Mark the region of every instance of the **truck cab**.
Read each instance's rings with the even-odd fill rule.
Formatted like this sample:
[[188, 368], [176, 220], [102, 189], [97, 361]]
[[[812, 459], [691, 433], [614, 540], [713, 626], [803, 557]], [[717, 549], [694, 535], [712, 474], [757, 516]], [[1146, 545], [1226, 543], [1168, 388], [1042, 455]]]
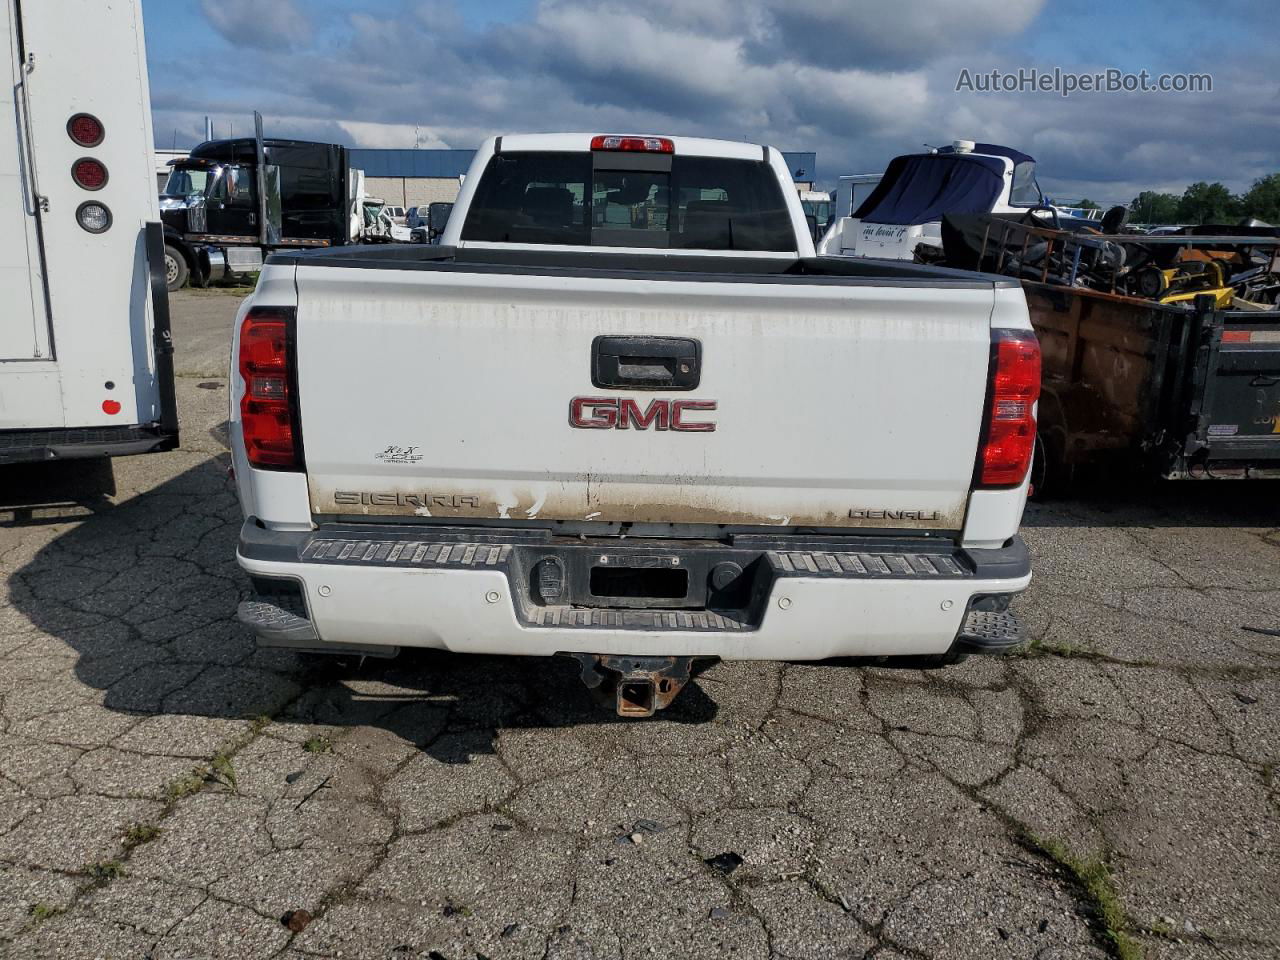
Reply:
[[240, 138], [208, 141], [195, 147], [187, 157], [170, 161], [170, 175], [160, 195], [161, 216], [165, 225], [168, 282], [171, 289], [180, 288], [192, 274], [201, 282], [225, 273], [259, 268], [265, 251], [281, 247], [341, 245], [349, 240], [349, 177], [346, 150], [342, 145], [275, 139]]
[[804, 191], [799, 195], [806, 217], [811, 217], [820, 237], [829, 225], [832, 214], [832, 199], [831, 194], [821, 191]]

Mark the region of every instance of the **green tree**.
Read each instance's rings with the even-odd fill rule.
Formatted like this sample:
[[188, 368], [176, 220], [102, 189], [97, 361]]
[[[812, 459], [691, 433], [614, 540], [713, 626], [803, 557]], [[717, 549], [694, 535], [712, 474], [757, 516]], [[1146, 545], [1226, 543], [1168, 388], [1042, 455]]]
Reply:
[[1216, 223], [1229, 223], [1239, 218], [1240, 202], [1224, 185], [1218, 182], [1211, 184], [1201, 181], [1189, 186], [1178, 203], [1178, 218], [1180, 222], [1195, 224]]
[[1178, 214], [1179, 198], [1174, 194], [1144, 191], [1130, 203], [1131, 219], [1137, 223], [1155, 225], [1173, 224], [1178, 222]]
[[1079, 203], [1078, 206], [1082, 209], [1101, 209], [1100, 205], [1084, 197]]
[[1256, 180], [1248, 191], [1240, 198], [1241, 212], [1243, 216], [1254, 217], [1275, 225], [1280, 225], [1280, 173], [1275, 173]]

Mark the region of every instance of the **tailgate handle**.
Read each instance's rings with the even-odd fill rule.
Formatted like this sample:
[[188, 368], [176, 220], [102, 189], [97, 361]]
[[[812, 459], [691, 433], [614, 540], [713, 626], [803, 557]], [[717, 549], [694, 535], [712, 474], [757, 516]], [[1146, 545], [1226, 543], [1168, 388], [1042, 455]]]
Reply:
[[651, 390], [694, 390], [700, 383], [701, 351], [700, 341], [690, 338], [648, 336], [599, 336], [594, 339], [592, 347], [592, 381], [595, 386], [605, 388]]

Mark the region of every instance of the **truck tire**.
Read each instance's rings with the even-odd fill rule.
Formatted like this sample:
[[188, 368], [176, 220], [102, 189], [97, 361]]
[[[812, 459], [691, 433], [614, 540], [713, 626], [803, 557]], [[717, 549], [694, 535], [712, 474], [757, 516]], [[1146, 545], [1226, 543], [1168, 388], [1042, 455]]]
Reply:
[[169, 244], [165, 244], [165, 260], [166, 284], [169, 292], [173, 292], [181, 289], [187, 285], [190, 271], [186, 260], [180, 250]]

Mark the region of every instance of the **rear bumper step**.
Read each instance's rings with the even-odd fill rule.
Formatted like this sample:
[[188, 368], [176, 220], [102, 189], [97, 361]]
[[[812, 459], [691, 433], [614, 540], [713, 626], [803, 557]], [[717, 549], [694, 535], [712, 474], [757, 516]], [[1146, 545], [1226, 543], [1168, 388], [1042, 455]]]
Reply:
[[986, 611], [969, 609], [956, 638], [954, 650], [961, 653], [980, 654], [1002, 654], [1022, 644], [1026, 639], [1025, 629], [1012, 611]]
[[238, 605], [237, 618], [241, 623], [253, 629], [261, 646], [325, 654], [347, 654], [388, 658], [396, 656], [399, 652], [399, 647], [364, 644], [330, 644], [322, 642], [314, 625], [306, 616], [287, 608], [297, 606], [297, 601], [276, 596], [269, 599], [254, 599], [243, 601]]
[[133, 425], [71, 428], [0, 430], [0, 464], [89, 458], [108, 456], [124, 456], [175, 449], [179, 443], [176, 428], [169, 430], [157, 423]]
[[254, 629], [260, 639], [267, 641], [278, 640], [286, 643], [317, 642], [319, 637], [311, 621], [304, 616], [290, 611], [268, 600], [256, 599], [240, 602], [237, 611], [237, 617], [240, 622]]
[[288, 583], [300, 601], [292, 616], [246, 605], [241, 618], [270, 643], [357, 646], [417, 646], [476, 653], [550, 655], [558, 653], [814, 660], [837, 656], [881, 656], [944, 653], [962, 640], [968, 649], [998, 648], [1019, 631], [1013, 618], [996, 618], [1004, 633], [967, 612], [1007, 609], [1008, 597], [1026, 588], [1030, 580], [1029, 557], [1020, 539], [998, 550], [966, 550], [938, 540], [859, 537], [738, 536], [723, 541], [628, 538], [559, 538], [544, 530], [376, 525], [332, 525], [310, 532], [271, 532], [250, 519], [241, 530], [239, 565], [264, 583], [260, 598], [276, 604], [271, 584]]

